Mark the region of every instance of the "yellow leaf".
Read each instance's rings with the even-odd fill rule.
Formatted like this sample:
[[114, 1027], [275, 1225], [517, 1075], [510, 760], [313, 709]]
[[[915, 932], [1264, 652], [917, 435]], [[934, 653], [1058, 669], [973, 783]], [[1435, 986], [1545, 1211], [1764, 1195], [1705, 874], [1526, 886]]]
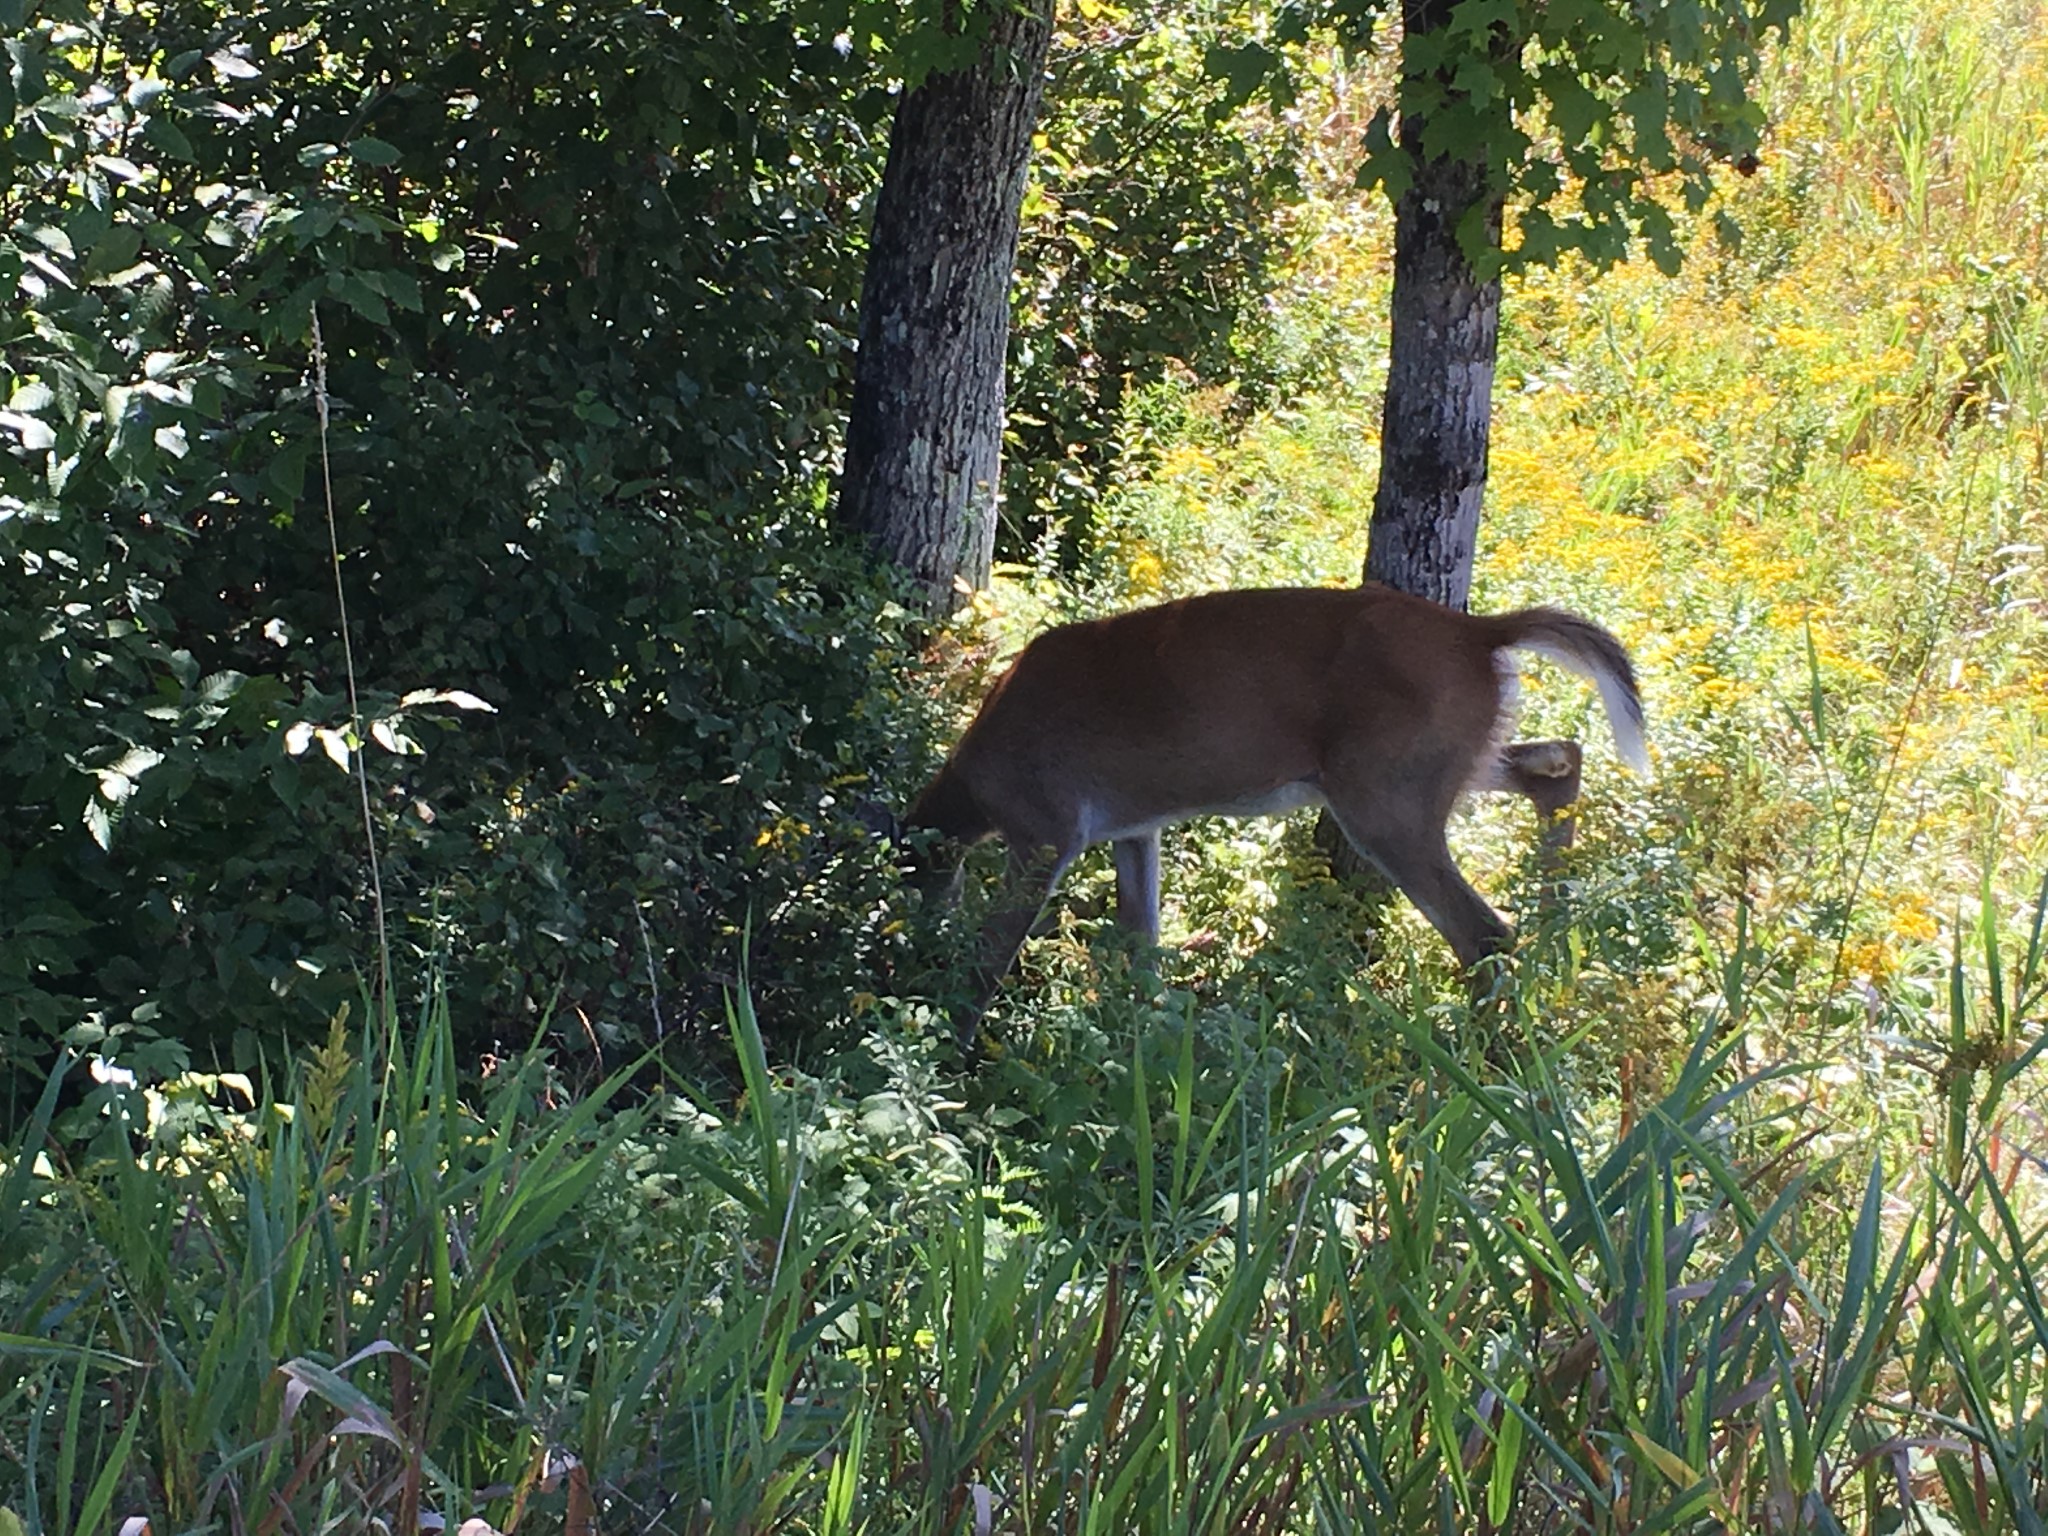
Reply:
[[1639, 1430], [1632, 1430], [1631, 1435], [1640, 1453], [1657, 1468], [1660, 1473], [1676, 1487], [1682, 1490], [1689, 1488], [1701, 1480], [1701, 1475], [1693, 1471], [1683, 1459]]

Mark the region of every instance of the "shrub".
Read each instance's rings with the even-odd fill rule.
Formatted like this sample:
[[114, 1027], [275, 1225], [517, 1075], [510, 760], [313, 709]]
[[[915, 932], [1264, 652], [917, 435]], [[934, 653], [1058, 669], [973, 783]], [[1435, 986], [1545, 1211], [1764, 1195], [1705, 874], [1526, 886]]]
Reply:
[[[369, 807], [406, 956], [450, 954], [468, 1017], [523, 1036], [553, 1000], [585, 1030], [652, 1027], [656, 987], [687, 1017], [711, 976], [731, 972], [750, 909], [763, 958], [849, 931], [818, 916], [819, 880], [840, 862], [818, 836], [847, 784], [892, 773], [908, 750], [873, 675], [900, 666], [883, 602], [828, 545], [819, 516], [859, 256], [853, 208], [876, 171], [868, 130], [887, 107], [833, 48], [806, 46], [778, 6], [696, 8], [684, 19], [609, 0], [553, 11], [180, 3], [138, 11], [46, 6], [16, 39], [0, 266], [9, 320], [0, 372], [0, 692], [0, 906], [10, 915], [0, 974], [13, 1050], [39, 1054], [66, 1028], [166, 1030], [200, 1047], [323, 1017], [372, 967], [360, 797], [307, 743], [371, 755]], [[329, 486], [357, 677], [345, 670], [327, 511]], [[492, 705], [443, 730], [456, 692]], [[355, 685], [371, 732], [357, 741], [343, 699]]]

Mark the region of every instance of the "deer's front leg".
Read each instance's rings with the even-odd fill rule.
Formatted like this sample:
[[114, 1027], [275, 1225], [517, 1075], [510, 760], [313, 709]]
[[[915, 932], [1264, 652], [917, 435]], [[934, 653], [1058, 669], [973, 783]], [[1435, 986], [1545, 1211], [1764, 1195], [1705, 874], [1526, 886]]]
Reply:
[[983, 925], [973, 970], [974, 997], [955, 1023], [963, 1047], [972, 1047], [980, 1020], [1040, 917], [1071, 857], [1054, 847], [1025, 851], [1010, 849], [1004, 880], [993, 910]]

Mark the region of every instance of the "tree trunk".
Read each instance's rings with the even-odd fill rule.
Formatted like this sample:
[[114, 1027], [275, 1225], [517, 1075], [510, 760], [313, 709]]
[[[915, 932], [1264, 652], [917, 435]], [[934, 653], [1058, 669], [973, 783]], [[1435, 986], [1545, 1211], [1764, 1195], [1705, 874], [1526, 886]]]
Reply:
[[[1480, 281], [1458, 243], [1459, 220], [1487, 193], [1484, 168], [1469, 161], [1440, 160], [1414, 164], [1415, 180], [1397, 203], [1389, 372], [1384, 396], [1380, 479], [1370, 529], [1365, 577], [1461, 610], [1467, 607], [1481, 504], [1488, 468], [1491, 395], [1496, 363], [1501, 292], [1499, 279]], [[1501, 203], [1495, 195], [1485, 213], [1488, 236], [1497, 245], [1501, 228]], [[1415, 143], [1419, 136], [1413, 124], [1404, 125], [1404, 142]]]
[[861, 304], [859, 347], [838, 514], [883, 557], [906, 570], [933, 615], [956, 605], [959, 587], [986, 585], [993, 553], [1010, 294], [1029, 151], [1050, 37], [1050, 0], [1036, 0], [1015, 9], [998, 1], [976, 64], [965, 70], [931, 77], [899, 102], [875, 214]]

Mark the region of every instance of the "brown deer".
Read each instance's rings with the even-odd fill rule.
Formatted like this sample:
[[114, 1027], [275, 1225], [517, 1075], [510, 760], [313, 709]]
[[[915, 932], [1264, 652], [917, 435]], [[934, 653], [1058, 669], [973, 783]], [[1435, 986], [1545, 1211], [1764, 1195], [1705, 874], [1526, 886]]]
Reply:
[[1010, 888], [983, 930], [974, 1020], [1008, 970], [1067, 866], [1092, 843], [1114, 843], [1119, 923], [1157, 942], [1160, 829], [1201, 813], [1255, 817], [1326, 805], [1350, 842], [1412, 900], [1468, 968], [1509, 947], [1512, 931], [1454, 866], [1444, 828], [1459, 796], [1469, 789], [1517, 788], [1552, 813], [1577, 790], [1577, 749], [1570, 743], [1537, 744], [1560, 752], [1503, 754], [1515, 683], [1514, 650], [1540, 654], [1588, 677], [1597, 685], [1624, 761], [1646, 771], [1642, 707], [1628, 654], [1611, 634], [1586, 619], [1547, 607], [1476, 617], [1382, 587], [1367, 588], [1230, 590], [1053, 629], [1033, 640], [996, 684], [944, 766], [914, 802], [903, 823], [964, 846], [997, 835], [1009, 846]]

